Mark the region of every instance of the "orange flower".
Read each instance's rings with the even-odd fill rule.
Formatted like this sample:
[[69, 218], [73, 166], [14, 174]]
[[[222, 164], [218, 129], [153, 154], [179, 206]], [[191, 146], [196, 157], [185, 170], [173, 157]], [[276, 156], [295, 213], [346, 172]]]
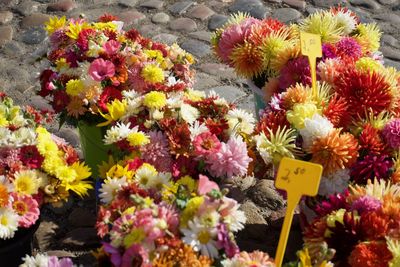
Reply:
[[293, 105], [297, 103], [305, 103], [309, 95], [310, 94], [306, 91], [310, 90], [306, 88], [301, 84], [297, 83], [297, 84], [292, 86], [288, 88], [283, 97], [283, 104], [284, 108], [288, 110], [292, 109]]
[[4, 207], [8, 204], [9, 200], [9, 196], [8, 191], [6, 187], [4, 185], [0, 184], [0, 207]]
[[393, 173], [391, 177], [391, 182], [392, 180], [393, 184], [400, 183], [400, 168], [399, 168], [397, 169], [393, 172]]
[[71, 101], [70, 102], [67, 106], [67, 111], [69, 116], [74, 116], [72, 117], [78, 118], [79, 116], [84, 114], [87, 110], [82, 104], [83, 104], [81, 99], [79, 97], [73, 96], [75, 97], [71, 97]]
[[400, 219], [400, 197], [396, 197], [391, 194], [388, 194], [384, 196], [382, 202], [383, 203], [382, 206], [383, 213], [389, 216], [390, 216], [391, 219], [395, 221], [399, 221]]
[[344, 169], [349, 167], [355, 163], [357, 159], [358, 155], [358, 145], [357, 141], [354, 136], [348, 133], [340, 134], [341, 129], [335, 129], [329, 133], [326, 137], [319, 138], [315, 140], [311, 148], [312, 157], [311, 162], [317, 163], [323, 166], [325, 175], [330, 174], [340, 169]]
[[245, 42], [244, 44], [236, 46], [233, 50], [231, 57], [232, 62], [238, 74], [243, 77], [249, 78], [260, 75], [262, 72], [264, 67], [263, 64], [263, 59], [264, 55], [259, 47], [249, 42]]
[[389, 262], [393, 257], [391, 252], [387, 249], [386, 242], [381, 242], [373, 241], [369, 243], [362, 243], [358, 244], [352, 252], [348, 259], [349, 265], [353, 267], [387, 267]]
[[387, 233], [389, 226], [390, 219], [387, 215], [373, 211], [374, 212], [367, 212], [363, 214], [362, 214], [360, 222], [361, 222], [361, 227], [367, 238], [372, 240], [377, 239], [384, 238]]

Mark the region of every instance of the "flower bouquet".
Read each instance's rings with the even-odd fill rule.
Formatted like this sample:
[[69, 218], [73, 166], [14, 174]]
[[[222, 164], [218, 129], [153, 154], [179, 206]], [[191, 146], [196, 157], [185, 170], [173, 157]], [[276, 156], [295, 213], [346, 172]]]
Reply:
[[135, 91], [123, 92], [123, 101], [115, 100], [109, 104], [109, 112], [103, 115], [112, 126], [106, 133], [104, 139], [106, 144], [116, 144], [120, 158], [131, 155], [138, 155], [144, 162], [154, 165], [157, 170], [171, 172], [174, 178], [179, 178], [186, 175], [194, 175], [203, 174], [211, 176], [215, 180], [219, 181], [237, 176], [243, 176], [252, 172], [251, 144], [250, 136], [253, 131], [255, 120], [250, 113], [236, 108], [212, 92], [207, 95], [203, 92], [192, 90], [172, 92], [153, 91], [145, 93], [139, 93]]
[[34, 256], [32, 256], [26, 255], [23, 259], [23, 263], [18, 267], [38, 267], [36, 266], [43, 267], [77, 267], [77, 265], [74, 265], [71, 259], [69, 258], [63, 258], [59, 259], [58, 257], [54, 256], [49, 256], [45, 254], [39, 253]]
[[400, 265], [400, 242], [399, 238], [400, 228], [400, 187], [384, 180], [371, 182], [369, 179], [368, 184], [351, 186], [344, 193], [332, 195], [325, 201], [319, 204], [315, 209], [317, 216], [314, 220], [305, 230], [303, 234], [304, 242], [304, 247], [310, 254], [312, 266], [324, 261], [331, 260], [337, 266], [365, 267], [388, 266], [392, 267]]
[[133, 158], [112, 166], [107, 172], [107, 177], [100, 191], [100, 197], [103, 204], [100, 208], [96, 226], [98, 231], [98, 235], [104, 239], [102, 249], [98, 256], [99, 260], [111, 261], [113, 266], [211, 266], [225, 257], [231, 258], [239, 251], [233, 236], [233, 233], [243, 228], [245, 217], [236, 201], [225, 196], [216, 183], [212, 182], [205, 175], [200, 175], [198, 181], [187, 175], [172, 180], [172, 173], [158, 170], [155, 166], [144, 162], [138, 158]]
[[50, 46], [47, 58], [51, 66], [43, 71], [40, 76], [41, 88], [38, 94], [49, 99], [55, 111], [59, 116], [61, 124], [67, 121], [78, 126], [85, 159], [96, 173], [98, 163], [107, 159], [107, 154], [111, 148], [103, 145], [101, 139], [104, 135], [105, 129], [95, 127], [102, 119], [101, 114], [109, 112], [108, 104], [115, 100], [122, 100], [122, 93], [132, 91], [145, 92], [153, 90], [178, 90], [184, 88], [191, 87], [194, 79], [194, 72], [188, 68], [193, 62], [192, 56], [186, 53], [176, 45], [168, 46], [143, 37], [134, 29], [124, 32], [122, 28], [122, 22], [118, 21], [116, 17], [109, 15], [103, 15], [98, 22], [89, 22], [83, 19], [70, 19], [53, 17], [46, 24], [46, 28], [50, 41]]
[[[216, 31], [212, 39], [214, 51], [221, 61], [234, 68], [239, 76], [249, 79], [250, 88], [255, 90], [256, 95], [263, 96], [265, 102], [269, 102], [271, 96], [299, 83], [306, 85], [311, 85], [311, 77], [309, 65], [307, 58], [301, 55], [299, 32], [303, 31], [321, 35], [323, 47], [323, 63], [327, 59], [357, 59], [365, 57], [379, 57], [377, 51], [379, 47], [380, 32], [375, 24], [369, 24], [361, 23], [357, 15], [346, 8], [337, 7], [327, 11], [319, 11], [312, 14], [299, 23], [287, 26], [277, 20], [269, 18], [262, 20], [256, 19], [240, 13], [232, 16], [230, 20], [220, 29]], [[262, 109], [262, 101], [261, 97], [256, 97], [257, 108]]]
[[42, 119], [47, 120], [44, 115], [30, 107], [23, 108], [13, 104], [12, 99], [1, 94], [0, 99], [0, 259], [6, 261], [9, 266], [14, 266], [18, 263], [12, 261], [18, 260], [31, 249], [29, 241], [39, 224], [40, 208], [44, 203], [60, 203], [68, 198], [71, 191], [82, 197], [87, 194], [87, 190], [93, 187], [86, 179], [90, 176], [90, 169], [79, 161], [77, 152], [62, 139], [51, 134], [39, 124]]

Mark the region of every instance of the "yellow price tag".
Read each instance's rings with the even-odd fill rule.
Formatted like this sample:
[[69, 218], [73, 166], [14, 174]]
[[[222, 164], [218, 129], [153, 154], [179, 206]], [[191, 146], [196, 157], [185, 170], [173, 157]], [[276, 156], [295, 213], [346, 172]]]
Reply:
[[313, 93], [315, 96], [316, 92], [316, 58], [318, 57], [322, 57], [322, 53], [321, 36], [316, 34], [313, 34], [305, 32], [300, 32], [301, 49], [302, 55], [303, 55], [307, 56], [309, 60], [310, 68], [312, 79], [312, 85]]
[[294, 211], [302, 195], [315, 196], [318, 192], [319, 184], [323, 169], [321, 165], [284, 157], [281, 161], [278, 170], [275, 183], [276, 188], [284, 190], [287, 192], [287, 210], [281, 232], [278, 246], [275, 258], [275, 262], [277, 267], [282, 265], [284, 255], [293, 217]]

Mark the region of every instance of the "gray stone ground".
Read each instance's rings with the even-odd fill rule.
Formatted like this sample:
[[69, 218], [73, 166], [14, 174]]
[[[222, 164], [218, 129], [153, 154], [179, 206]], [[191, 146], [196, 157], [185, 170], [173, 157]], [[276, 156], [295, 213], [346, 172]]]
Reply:
[[[0, 0], [0, 88], [22, 105], [27, 103], [39, 108], [49, 108], [48, 104], [34, 93], [38, 87], [37, 76], [44, 63], [35, 60], [46, 52], [46, 35], [41, 24], [53, 15], [65, 15], [73, 18], [83, 13], [88, 19], [94, 19], [106, 12], [119, 16], [125, 23], [126, 28], [135, 27], [144, 35], [165, 43], [177, 42], [196, 57], [197, 82], [195, 88], [201, 90], [213, 89], [229, 100], [234, 101], [241, 107], [253, 111], [253, 96], [242, 79], [238, 79], [231, 69], [219, 63], [212, 53], [209, 40], [212, 31], [224, 24], [230, 13], [238, 11], [248, 12], [258, 18], [271, 16], [285, 22], [294, 22], [321, 8], [327, 8], [339, 4], [347, 6], [360, 15], [362, 22], [377, 22], [384, 32], [381, 49], [386, 59], [386, 63], [400, 69], [400, 0], [306, 0], [211, 0], [205, 1], [150, 0]], [[73, 199], [63, 209], [48, 208], [43, 211], [43, 218], [35, 239], [35, 248], [39, 251], [46, 251], [53, 255], [74, 257], [76, 261], [86, 266], [94, 266], [94, 261], [89, 251], [99, 244], [93, 227], [95, 220], [95, 202], [93, 197], [83, 201]], [[272, 188], [272, 180], [263, 180], [256, 182], [245, 180], [232, 189], [233, 196], [241, 202], [249, 221], [249, 226], [237, 236], [241, 247], [248, 250], [261, 249], [274, 255], [284, 212], [284, 200]], [[51, 130], [68, 140], [75, 146], [79, 148], [79, 139], [75, 129], [65, 127], [59, 131], [54, 124]], [[288, 250], [292, 256], [301, 243], [299, 224], [295, 218]]]

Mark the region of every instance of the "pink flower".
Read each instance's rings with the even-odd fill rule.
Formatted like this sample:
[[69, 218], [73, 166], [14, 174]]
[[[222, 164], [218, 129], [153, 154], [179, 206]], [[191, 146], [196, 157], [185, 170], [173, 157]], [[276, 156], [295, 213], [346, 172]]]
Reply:
[[47, 267], [73, 267], [73, 263], [71, 259], [69, 258], [65, 258], [59, 259], [55, 256], [50, 256], [48, 260]]
[[233, 49], [239, 44], [243, 44], [245, 40], [251, 33], [252, 26], [261, 22], [256, 19], [252, 18], [248, 18], [243, 21], [239, 24], [232, 25], [225, 29], [221, 36], [218, 46], [217, 50], [218, 54], [225, 63], [230, 63], [230, 57]]
[[38, 220], [40, 212], [39, 207], [39, 206], [36, 200], [32, 198], [33, 197], [29, 195], [25, 195], [14, 193], [10, 194], [14, 200], [12, 203], [13, 210], [20, 216], [19, 221], [19, 226], [26, 228], [30, 227], [32, 225]]
[[214, 182], [209, 180], [209, 179], [207, 176], [199, 174], [198, 194], [201, 195], [205, 195], [213, 190], [213, 189], [218, 190], [220, 190], [219, 189], [218, 185]]
[[122, 260], [121, 255], [118, 249], [111, 245], [111, 244], [103, 242], [102, 244], [105, 252], [111, 254], [111, 263], [114, 264], [112, 265], [117, 267], [121, 266], [121, 264]]
[[105, 51], [108, 55], [112, 55], [114, 54], [120, 49], [121, 45], [118, 41], [112, 40], [108, 40], [103, 46], [103, 47]]
[[206, 160], [207, 165], [206, 167], [211, 175], [218, 177], [226, 176], [228, 178], [239, 175], [246, 175], [249, 164], [252, 160], [248, 155], [247, 147], [245, 142], [241, 138], [237, 137], [231, 137], [227, 143], [222, 143], [222, 146], [219, 152], [210, 155]]
[[400, 119], [398, 118], [396, 118], [387, 123], [384, 128], [382, 133], [388, 143], [393, 149], [397, 149], [400, 148]]
[[158, 218], [164, 220], [167, 224], [168, 226], [168, 230], [172, 233], [177, 234], [179, 230], [179, 216], [176, 210], [173, 206], [169, 206], [163, 203], [161, 203], [158, 208]]
[[92, 78], [96, 81], [101, 81], [109, 77], [110, 77], [114, 76], [115, 72], [115, 68], [114, 64], [110, 61], [100, 58], [95, 60], [91, 63], [91, 64], [89, 68], [89, 73]]
[[311, 85], [311, 74], [309, 65], [308, 61], [306, 57], [300, 57], [290, 61], [282, 68], [281, 73], [279, 79], [279, 85], [280, 89], [285, 89], [292, 85], [294, 85], [297, 83], [301, 83], [305, 85]]
[[136, 244], [135, 244], [126, 250], [122, 257], [122, 262], [121, 267], [128, 267], [135, 266], [150, 267], [151, 265], [149, 261], [149, 257], [148, 253], [143, 247], [143, 246]]
[[172, 161], [171, 155], [169, 149], [168, 141], [162, 132], [158, 131], [152, 131], [148, 134], [150, 138], [150, 143], [146, 145], [141, 148], [141, 158], [146, 162], [154, 166], [158, 171], [163, 172], [167, 172], [171, 171]]
[[215, 153], [219, 151], [221, 147], [221, 144], [216, 135], [211, 133], [212, 132], [204, 132], [196, 136], [193, 142], [193, 147], [194, 145], [196, 155], [201, 156], [206, 156], [210, 154]]

